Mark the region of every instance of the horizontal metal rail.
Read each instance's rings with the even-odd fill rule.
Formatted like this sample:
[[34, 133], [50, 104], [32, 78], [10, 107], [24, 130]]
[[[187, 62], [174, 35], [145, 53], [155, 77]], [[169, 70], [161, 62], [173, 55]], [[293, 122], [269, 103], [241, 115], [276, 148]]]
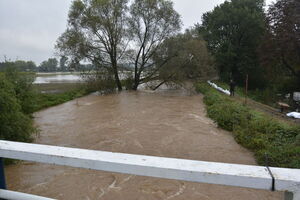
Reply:
[[52, 199], [44, 197], [33, 195], [23, 193], [12, 191], [0, 189], [0, 197], [1, 199], [12, 200], [54, 200], [56, 199]]
[[[250, 188], [266, 190], [271, 190], [273, 180], [267, 167], [220, 163], [168, 158], [118, 153], [61, 147], [45, 145], [23, 143], [4, 141], [0, 141], [0, 157], [45, 163], [59, 165], [112, 172], [129, 174], [186, 181], [204, 183]], [[270, 168], [275, 180], [275, 190], [289, 192], [285, 197], [296, 200], [300, 200], [300, 169]]]

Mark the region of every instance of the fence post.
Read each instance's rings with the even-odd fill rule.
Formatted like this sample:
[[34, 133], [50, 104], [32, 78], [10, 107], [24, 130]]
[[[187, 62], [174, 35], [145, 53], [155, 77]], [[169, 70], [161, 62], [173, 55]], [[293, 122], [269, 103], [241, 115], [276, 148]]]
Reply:
[[4, 165], [3, 158], [0, 158], [0, 189], [6, 189], [6, 183], [5, 178]]

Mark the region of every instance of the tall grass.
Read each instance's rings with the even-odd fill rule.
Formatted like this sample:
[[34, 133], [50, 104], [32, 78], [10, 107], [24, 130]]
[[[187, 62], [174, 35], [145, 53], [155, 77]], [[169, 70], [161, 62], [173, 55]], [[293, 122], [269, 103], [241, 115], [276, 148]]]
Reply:
[[207, 115], [214, 120], [220, 128], [233, 132], [235, 138], [238, 143], [254, 152], [258, 164], [265, 165], [266, 155], [270, 166], [279, 167], [300, 168], [300, 126], [292, 126], [271, 118], [265, 114], [255, 111], [229, 97], [224, 95], [213, 89], [206, 83], [195, 84], [197, 91], [205, 94], [204, 101], [207, 106]]

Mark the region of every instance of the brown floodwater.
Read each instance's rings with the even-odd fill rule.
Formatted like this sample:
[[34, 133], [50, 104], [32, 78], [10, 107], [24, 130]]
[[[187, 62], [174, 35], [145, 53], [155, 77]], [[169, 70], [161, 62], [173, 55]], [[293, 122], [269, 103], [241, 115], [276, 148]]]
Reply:
[[[54, 107], [35, 113], [35, 120], [40, 130], [40, 136], [36, 139], [36, 143], [125, 153], [209, 161], [256, 165], [252, 153], [238, 145], [231, 134], [216, 127], [214, 123], [206, 117], [205, 109], [201, 95], [187, 95], [181, 92], [143, 92], [125, 92], [103, 96], [91, 95]], [[178, 181], [103, 172], [27, 162], [23, 162], [19, 164], [7, 167], [6, 172], [8, 189], [59, 199], [73, 200], [77, 199], [88, 200], [102, 199], [107, 200], [190, 200], [253, 200], [260, 199], [264, 200], [283, 199], [283, 194], [266, 191]]]

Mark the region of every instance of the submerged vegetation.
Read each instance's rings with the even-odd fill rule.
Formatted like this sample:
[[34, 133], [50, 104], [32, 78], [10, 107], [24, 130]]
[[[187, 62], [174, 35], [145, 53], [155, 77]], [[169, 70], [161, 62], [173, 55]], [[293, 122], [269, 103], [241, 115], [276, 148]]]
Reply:
[[298, 126], [287, 124], [274, 119], [267, 115], [253, 110], [229, 97], [218, 92], [205, 83], [196, 84], [197, 91], [205, 94], [204, 101], [207, 106], [207, 115], [214, 120], [220, 128], [233, 132], [235, 138], [238, 143], [254, 152], [257, 162], [261, 165], [265, 165], [266, 157], [268, 157], [269, 166], [279, 167], [300, 168], [300, 127]]
[[43, 94], [41, 93], [37, 93], [35, 101], [36, 101], [36, 103], [34, 107], [34, 111], [38, 111], [42, 109], [57, 105], [70, 101], [76, 98], [81, 97], [89, 93], [86, 92], [88, 91], [83, 88], [78, 88], [76, 89], [72, 89], [72, 90], [61, 93], [52, 93], [54, 94], [48, 93]]

